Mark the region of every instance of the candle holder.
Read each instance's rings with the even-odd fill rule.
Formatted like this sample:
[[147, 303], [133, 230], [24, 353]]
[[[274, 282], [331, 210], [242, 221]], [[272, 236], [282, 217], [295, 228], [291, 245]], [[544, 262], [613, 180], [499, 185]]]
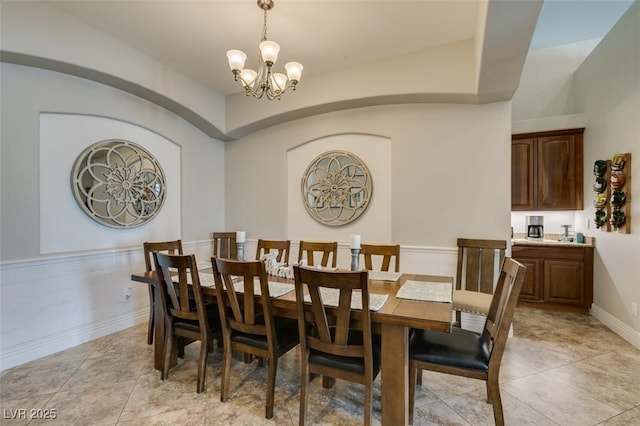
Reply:
[[353, 271], [358, 271], [359, 269], [359, 259], [360, 249], [358, 248], [351, 248], [351, 265], [350, 270]]
[[236, 243], [237, 247], [237, 259], [240, 261], [244, 261], [244, 247], [245, 243], [243, 242], [238, 242]]

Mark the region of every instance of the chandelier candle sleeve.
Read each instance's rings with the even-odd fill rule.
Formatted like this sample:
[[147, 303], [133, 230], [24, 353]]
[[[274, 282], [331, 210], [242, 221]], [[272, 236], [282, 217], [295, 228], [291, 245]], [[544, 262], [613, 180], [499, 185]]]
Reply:
[[353, 249], [360, 249], [361, 247], [361, 237], [360, 235], [352, 234], [351, 237], [350, 248]]
[[360, 248], [352, 248], [350, 249], [351, 253], [351, 259], [350, 270], [353, 271], [358, 271], [359, 269], [359, 260]]
[[237, 231], [236, 234], [237, 257], [237, 260], [242, 261], [244, 261], [244, 249], [246, 237], [246, 233], [243, 231]]

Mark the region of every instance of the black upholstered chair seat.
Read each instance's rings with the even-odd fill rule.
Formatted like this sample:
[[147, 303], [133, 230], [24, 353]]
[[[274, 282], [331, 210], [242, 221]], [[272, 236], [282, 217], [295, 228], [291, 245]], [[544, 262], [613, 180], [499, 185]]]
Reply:
[[420, 361], [484, 371], [488, 371], [488, 367], [490, 352], [488, 345], [481, 335], [470, 331], [458, 328], [453, 328], [451, 333], [422, 330], [414, 330], [410, 343], [410, 358]]
[[[276, 349], [279, 351], [289, 348], [299, 342], [298, 325], [297, 320], [288, 318], [274, 317], [275, 326], [277, 338], [277, 345]], [[232, 341], [249, 345], [255, 347], [267, 350], [268, 348], [267, 335], [258, 335], [240, 332], [236, 330], [232, 330], [230, 337]], [[264, 324], [264, 317], [260, 314], [256, 319], [256, 324]]]
[[[323, 365], [327, 367], [344, 370], [360, 374], [364, 374], [364, 358], [339, 356], [322, 352], [314, 349], [309, 349], [309, 362], [313, 364]], [[372, 353], [374, 377], [379, 372], [381, 361], [381, 335], [372, 333]], [[362, 345], [363, 339], [362, 332], [358, 330], [349, 330], [348, 344], [353, 345]]]
[[[211, 330], [219, 330], [221, 329], [219, 313], [217, 304], [208, 304], [204, 306], [206, 307], [208, 323]], [[174, 327], [192, 331], [199, 332], [199, 325], [197, 320], [188, 320], [175, 318], [174, 321]]]

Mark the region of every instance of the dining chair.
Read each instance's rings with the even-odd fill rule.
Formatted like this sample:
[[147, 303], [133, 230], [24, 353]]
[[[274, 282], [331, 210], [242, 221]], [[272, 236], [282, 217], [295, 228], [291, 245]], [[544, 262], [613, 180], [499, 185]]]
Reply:
[[[181, 240], [172, 240], [174, 241], [152, 242], [144, 242], [143, 245], [146, 271], [151, 273], [154, 269], [154, 261], [152, 257], [152, 252], [161, 252], [171, 254], [183, 254], [182, 244]], [[149, 313], [147, 343], [151, 345], [153, 343], [155, 319], [154, 308], [154, 302], [155, 298], [153, 286], [148, 284], [150, 308]]]
[[[381, 359], [381, 336], [372, 332], [369, 306], [368, 271], [329, 271], [306, 267], [294, 266], [295, 287], [300, 339], [301, 377], [299, 424], [305, 425], [309, 388], [310, 375], [314, 374], [363, 384], [365, 388], [364, 403], [364, 425], [371, 425], [373, 382], [380, 371]], [[360, 310], [353, 310], [350, 304], [356, 291], [361, 293], [362, 305]], [[325, 304], [328, 294], [333, 292], [337, 307], [331, 307]], [[305, 286], [309, 296], [310, 306], [305, 299]]]
[[213, 246], [213, 256], [215, 257], [231, 259], [237, 259], [237, 251], [236, 232], [212, 232]]
[[308, 266], [314, 266], [314, 254], [317, 252], [322, 254], [320, 265], [323, 267], [327, 267], [331, 258], [331, 267], [335, 268], [337, 263], [337, 256], [338, 242], [320, 242], [300, 241], [298, 253], [298, 263], [300, 264], [306, 252], [306, 260]]
[[[267, 385], [265, 418], [269, 419], [273, 417], [276, 374], [279, 356], [280, 357], [299, 344], [297, 319], [274, 317], [264, 261], [237, 261], [227, 259], [211, 258], [223, 332], [224, 359], [222, 364], [220, 397], [223, 402], [228, 399], [231, 371], [232, 351], [236, 350], [267, 360]], [[259, 282], [259, 294], [255, 288], [255, 282]], [[233, 284], [239, 284], [241, 288], [236, 288]]]
[[[489, 310], [493, 296], [495, 277], [505, 256], [506, 240], [471, 239], [457, 238], [458, 251], [455, 287], [452, 295], [453, 307], [456, 318], [454, 325], [458, 327], [462, 327], [462, 312], [486, 316]], [[418, 375], [418, 384], [422, 384], [422, 376], [419, 370]]]
[[[201, 394], [205, 390], [207, 355], [208, 350], [213, 348], [213, 341], [221, 335], [221, 327], [217, 303], [205, 304], [203, 293], [200, 283], [196, 260], [194, 255], [170, 255], [154, 252], [153, 255], [161, 291], [161, 302], [165, 308], [165, 319], [167, 328], [163, 356], [163, 368], [161, 374], [161, 380], [167, 379], [169, 370], [178, 344], [178, 337], [200, 341], [200, 353], [198, 365], [197, 386], [197, 392]], [[177, 292], [174, 282], [177, 278]]]
[[290, 240], [269, 240], [259, 239], [257, 245], [256, 260], [260, 260], [261, 256], [268, 253], [272, 250], [277, 250], [278, 254], [276, 258], [277, 262], [283, 262], [289, 264], [290, 258], [289, 260], [290, 244], [291, 244]]
[[507, 244], [506, 240], [467, 239], [458, 237], [457, 242], [458, 250], [456, 280], [453, 295], [453, 309], [456, 313], [456, 324], [461, 326], [461, 312], [487, 316], [492, 299], [496, 275], [505, 256], [505, 251]]
[[477, 379], [485, 381], [488, 401], [492, 404], [495, 424], [499, 426], [504, 425], [504, 418], [499, 386], [499, 374], [501, 362], [515, 309], [525, 275], [526, 269], [523, 265], [506, 256], [503, 261], [495, 292], [492, 297], [490, 308], [481, 334], [453, 326], [451, 333], [422, 330], [413, 330], [409, 346], [410, 369], [409, 386], [409, 415], [411, 425], [413, 421], [417, 375], [422, 369], [459, 376]]
[[394, 260], [394, 271], [399, 273], [400, 263], [400, 245], [384, 245], [362, 244], [359, 252], [364, 255], [365, 269], [369, 270], [373, 270], [373, 260], [381, 256], [380, 270], [385, 272], [389, 271], [391, 260]]

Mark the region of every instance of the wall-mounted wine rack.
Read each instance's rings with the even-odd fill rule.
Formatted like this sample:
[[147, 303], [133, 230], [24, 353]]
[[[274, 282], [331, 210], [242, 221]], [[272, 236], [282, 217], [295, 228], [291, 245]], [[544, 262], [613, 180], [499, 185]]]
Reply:
[[631, 233], [631, 153], [614, 154], [611, 160], [597, 160], [594, 164], [594, 170], [595, 180], [593, 188], [596, 193], [594, 200], [594, 207], [596, 208], [594, 221], [598, 229], [609, 232], [613, 231], [627, 234]]

